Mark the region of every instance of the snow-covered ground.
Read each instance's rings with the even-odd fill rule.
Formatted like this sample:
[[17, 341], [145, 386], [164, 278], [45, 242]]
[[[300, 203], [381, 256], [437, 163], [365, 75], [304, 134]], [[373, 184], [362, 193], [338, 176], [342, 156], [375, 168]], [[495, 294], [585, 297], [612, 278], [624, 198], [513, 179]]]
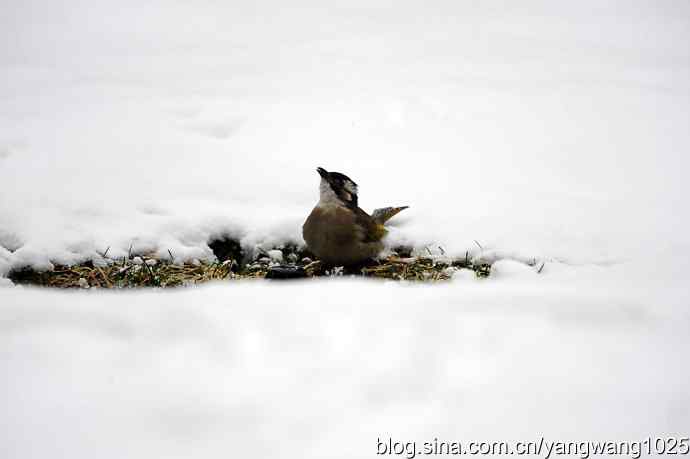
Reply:
[[376, 457], [378, 437], [403, 441], [538, 440], [542, 434], [549, 441], [641, 441], [649, 435], [688, 435], [690, 420], [688, 353], [689, 295], [677, 272], [666, 283], [648, 282], [648, 272], [624, 266], [565, 268], [548, 265], [539, 277], [514, 262], [502, 261], [491, 281], [460, 275], [448, 285], [434, 287], [346, 280], [296, 282], [284, 287], [253, 281], [163, 292], [74, 294], [16, 288], [1, 289], [0, 349], [2, 356], [0, 444], [5, 458], [240, 457], [350, 458]]
[[[687, 364], [690, 295], [686, 283], [690, 253], [690, 216], [687, 209], [690, 128], [690, 6], [674, 1], [381, 2], [219, 2], [50, 1], [0, 2], [0, 285], [11, 268], [78, 262], [108, 254], [116, 259], [128, 250], [172, 252], [181, 259], [209, 258], [208, 239], [222, 233], [240, 238], [247, 249], [301, 240], [300, 226], [317, 199], [317, 166], [346, 173], [359, 183], [362, 208], [410, 204], [396, 219], [388, 242], [443, 248], [452, 255], [470, 253], [500, 258], [491, 279], [478, 281], [459, 272], [449, 286], [410, 286], [339, 279], [278, 286], [264, 282], [224, 285], [161, 293], [60, 293], [13, 287], [0, 288], [1, 453], [3, 457], [286, 457], [374, 457], [377, 436], [474, 438], [531, 437], [544, 433], [576, 440], [688, 432], [690, 399]], [[541, 275], [509, 258], [546, 260]]]
[[317, 166], [347, 173], [359, 183], [363, 208], [408, 204], [396, 239], [442, 246], [461, 255], [478, 240], [484, 247], [579, 262], [617, 261], [686, 243], [690, 222], [681, 198], [687, 194], [690, 88], [689, 7], [683, 2], [622, 2], [606, 6], [596, 2], [450, 2], [434, 5], [366, 1], [337, 5], [320, 2], [206, 2], [202, 4], [121, 2], [17, 2], [3, 4], [0, 90], [0, 244], [17, 252], [0, 255], [4, 267], [97, 257], [110, 245], [110, 256], [121, 256], [134, 240], [136, 249], [172, 251], [182, 257], [208, 257], [207, 240], [214, 233], [234, 233], [248, 245], [300, 238], [300, 226], [317, 199]]

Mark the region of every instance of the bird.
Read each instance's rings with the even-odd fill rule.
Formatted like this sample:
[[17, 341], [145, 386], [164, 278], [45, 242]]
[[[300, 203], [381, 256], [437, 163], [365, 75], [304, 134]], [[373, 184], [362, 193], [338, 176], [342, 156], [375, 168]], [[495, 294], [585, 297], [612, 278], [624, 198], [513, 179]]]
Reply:
[[309, 250], [326, 266], [353, 266], [374, 258], [384, 249], [382, 238], [388, 233], [383, 224], [409, 206], [379, 208], [370, 215], [358, 207], [358, 185], [346, 175], [338, 172], [330, 172], [319, 166], [316, 170], [320, 176], [319, 200], [304, 223], [302, 229], [303, 237]]

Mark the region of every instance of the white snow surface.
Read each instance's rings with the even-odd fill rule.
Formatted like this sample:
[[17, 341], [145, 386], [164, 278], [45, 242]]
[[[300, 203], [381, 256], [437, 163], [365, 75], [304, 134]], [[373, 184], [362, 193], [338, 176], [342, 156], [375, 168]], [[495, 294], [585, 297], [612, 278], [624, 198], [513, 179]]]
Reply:
[[690, 417], [687, 356], [690, 294], [681, 281], [687, 270], [650, 281], [647, 271], [634, 266], [564, 268], [561, 264], [547, 265], [539, 276], [513, 260], [497, 261], [497, 275], [485, 281], [459, 273], [450, 284], [434, 286], [342, 279], [269, 285], [263, 280], [169, 291], [60, 293], [24, 288], [0, 288], [0, 360], [2, 401], [0, 439], [4, 458], [89, 457], [113, 458], [264, 457], [329, 458], [377, 457], [377, 437], [403, 441], [538, 441], [543, 434], [547, 441], [641, 441], [649, 435], [687, 436]]
[[0, 244], [14, 253], [0, 254], [1, 272], [27, 264], [39, 268], [97, 258], [110, 246], [110, 257], [121, 257], [129, 248], [192, 260], [212, 257], [206, 244], [215, 234], [237, 235], [248, 249], [259, 243], [267, 248], [285, 241], [301, 242], [301, 225], [318, 198], [317, 166], [346, 173], [360, 185], [361, 206], [367, 210], [390, 205], [411, 206], [395, 219], [390, 241], [442, 247], [454, 255], [481, 246], [517, 255], [580, 262], [611, 262], [687, 245], [690, 222], [683, 196], [687, 196], [690, 88], [690, 7], [684, 2], [501, 2], [447, 1], [426, 5], [406, 1], [294, 2], [117, 2], [54, 2], [28, 0], [1, 4], [0, 106]]
[[[687, 208], [690, 132], [690, 5], [672, 1], [481, 1], [220, 2], [46, 1], [0, 2], [0, 456], [10, 458], [375, 457], [377, 438], [469, 440], [642, 440], [649, 435], [688, 435], [690, 400], [688, 388], [690, 219]], [[109, 257], [155, 252], [176, 262], [210, 259], [209, 239], [222, 235], [237, 237], [248, 250], [301, 241], [301, 224], [318, 199], [318, 166], [345, 173], [358, 182], [361, 207], [411, 206], [393, 219], [387, 245], [405, 243], [452, 256], [469, 254], [495, 263], [489, 280], [461, 269], [447, 285], [417, 285], [338, 278], [284, 284], [266, 281], [223, 283], [171, 291], [102, 292], [95, 289], [67, 293], [14, 286], [5, 276], [14, 268], [100, 260], [107, 247]]]

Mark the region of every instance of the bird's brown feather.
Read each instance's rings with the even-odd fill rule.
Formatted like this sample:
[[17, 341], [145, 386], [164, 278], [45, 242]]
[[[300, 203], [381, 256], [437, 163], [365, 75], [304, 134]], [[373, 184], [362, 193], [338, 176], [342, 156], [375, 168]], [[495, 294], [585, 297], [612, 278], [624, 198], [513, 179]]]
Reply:
[[353, 209], [355, 217], [355, 223], [363, 229], [363, 242], [373, 242], [380, 241], [386, 233], [386, 231], [383, 225], [377, 223], [372, 217], [359, 207]]
[[380, 241], [386, 231], [378, 227], [368, 214], [359, 208], [355, 210], [345, 207], [323, 208], [316, 206], [307, 219], [303, 227], [303, 236], [310, 250], [327, 264], [346, 265], [357, 263], [365, 259], [375, 257], [384, 247]]
[[372, 214], [371, 218], [377, 223], [382, 225], [403, 210], [407, 209], [409, 206], [403, 206], [399, 207], [390, 207], [375, 209]]

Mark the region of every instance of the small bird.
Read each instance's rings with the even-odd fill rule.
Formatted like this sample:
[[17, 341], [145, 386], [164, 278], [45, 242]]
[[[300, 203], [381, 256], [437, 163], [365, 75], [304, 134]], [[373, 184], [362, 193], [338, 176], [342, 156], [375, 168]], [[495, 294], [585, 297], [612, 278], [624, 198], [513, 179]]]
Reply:
[[316, 169], [320, 176], [320, 199], [303, 225], [303, 236], [309, 250], [326, 265], [335, 266], [352, 266], [377, 256], [383, 248], [381, 240], [387, 232], [383, 224], [408, 206], [377, 209], [370, 215], [358, 207], [358, 187], [354, 181], [342, 173], [328, 171], [320, 167]]

